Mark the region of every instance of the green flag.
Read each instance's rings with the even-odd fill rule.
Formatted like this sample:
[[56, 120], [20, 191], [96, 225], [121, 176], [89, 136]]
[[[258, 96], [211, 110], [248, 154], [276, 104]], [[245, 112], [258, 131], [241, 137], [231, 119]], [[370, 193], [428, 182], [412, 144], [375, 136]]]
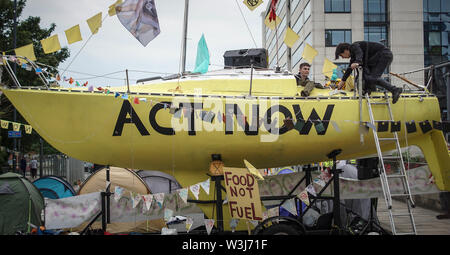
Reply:
[[209, 67], [210, 61], [210, 57], [206, 42], [203, 33], [202, 36], [199, 41], [198, 44], [197, 51], [196, 64], [195, 68], [193, 72], [196, 73], [198, 72], [203, 74], [207, 72]]

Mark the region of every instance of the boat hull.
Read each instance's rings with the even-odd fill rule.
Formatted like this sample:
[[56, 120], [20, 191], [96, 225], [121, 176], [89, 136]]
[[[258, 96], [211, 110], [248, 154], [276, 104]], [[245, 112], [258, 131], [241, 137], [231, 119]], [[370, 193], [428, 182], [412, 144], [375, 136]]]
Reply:
[[[278, 97], [192, 96], [177, 94], [135, 94], [126, 99], [109, 94], [60, 90], [13, 89], [3, 91], [21, 114], [45, 140], [57, 149], [71, 157], [98, 164], [139, 169], [164, 171], [183, 181], [184, 174], [192, 175], [187, 181], [205, 177], [213, 154], [219, 154], [227, 167], [244, 167], [243, 159], [249, 160], [256, 168], [276, 167], [326, 161], [328, 153], [335, 149], [342, 149], [338, 159], [348, 159], [368, 156], [376, 153], [372, 129], [360, 129], [359, 100], [351, 97], [330, 97], [312, 98]], [[440, 115], [437, 99], [432, 96], [410, 94], [403, 97], [392, 108], [395, 118], [400, 124], [399, 138], [402, 147], [417, 145], [424, 151], [427, 140], [434, 146], [434, 140], [445, 143], [433, 151], [438, 151], [446, 144], [441, 131], [433, 128], [433, 121], [440, 122]], [[449, 189], [449, 180], [444, 178], [449, 170], [448, 153], [445, 149], [447, 160], [433, 159], [440, 162], [436, 167], [429, 165], [440, 189]], [[374, 117], [378, 120], [389, 120], [386, 106], [374, 105]], [[292, 118], [294, 123], [300, 119], [307, 120], [301, 129], [288, 129], [283, 120]], [[383, 151], [396, 149], [393, 141], [381, 143]], [[367, 107], [364, 99], [362, 110], [363, 121], [369, 122]], [[390, 137], [392, 125], [388, 125], [388, 131], [378, 130], [379, 137]], [[415, 121], [415, 132], [407, 132], [405, 123]], [[383, 94], [372, 94], [372, 100], [381, 102]], [[203, 118], [201, 112], [215, 114], [212, 120]], [[425, 121], [431, 124], [423, 129], [421, 123]], [[363, 144], [359, 137], [363, 130]], [[188, 186], [194, 183], [183, 183]]]

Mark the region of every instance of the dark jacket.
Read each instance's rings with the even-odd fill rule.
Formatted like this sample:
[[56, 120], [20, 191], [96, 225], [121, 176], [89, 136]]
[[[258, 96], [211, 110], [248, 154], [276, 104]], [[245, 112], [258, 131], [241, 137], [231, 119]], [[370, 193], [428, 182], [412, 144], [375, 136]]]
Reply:
[[342, 79], [345, 82], [352, 72], [351, 64], [357, 63], [361, 66], [365, 67], [369, 67], [375, 65], [376, 65], [379, 54], [385, 50], [390, 50], [382, 44], [376, 42], [358, 41], [351, 44], [350, 49], [351, 57], [349, 66], [346, 71]]

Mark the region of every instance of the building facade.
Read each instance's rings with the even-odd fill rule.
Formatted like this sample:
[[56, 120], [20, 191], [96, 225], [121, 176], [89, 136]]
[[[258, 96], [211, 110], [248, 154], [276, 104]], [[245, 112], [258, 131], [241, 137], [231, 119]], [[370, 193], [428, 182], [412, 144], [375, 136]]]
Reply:
[[[420, 69], [426, 66], [449, 60], [449, 52], [448, 43], [450, 32], [450, 0], [278, 0], [276, 12], [281, 21], [276, 30], [272, 30], [264, 25], [264, 21], [269, 11], [270, 2], [265, 12], [261, 14], [263, 26], [262, 39], [263, 45], [268, 51], [270, 69], [280, 65], [281, 69], [297, 73], [300, 64], [306, 61], [301, 58], [306, 42], [317, 50], [318, 54], [313, 61], [310, 78], [321, 83], [325, 83], [325, 76], [321, 73], [325, 57], [337, 64], [340, 77], [348, 64], [348, 60], [339, 59], [335, 60], [335, 46], [342, 42], [350, 43], [363, 40], [373, 41], [383, 43], [392, 50], [394, 57], [392, 64], [386, 72], [401, 73]], [[287, 47], [283, 41], [287, 26], [300, 36], [292, 48]], [[424, 75], [422, 71], [405, 75], [408, 79], [418, 84], [424, 84]], [[390, 78], [393, 85], [402, 86], [404, 82], [396, 78]]]

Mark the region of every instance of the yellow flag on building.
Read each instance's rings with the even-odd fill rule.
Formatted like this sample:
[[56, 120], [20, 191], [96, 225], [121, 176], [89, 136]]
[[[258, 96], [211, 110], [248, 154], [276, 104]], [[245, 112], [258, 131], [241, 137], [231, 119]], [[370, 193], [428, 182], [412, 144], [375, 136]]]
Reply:
[[31, 134], [32, 132], [32, 126], [30, 125], [24, 125], [26, 134]]
[[55, 52], [61, 49], [60, 43], [58, 37], [58, 35], [54, 35], [52, 36], [47, 38], [40, 41], [43, 48], [45, 54], [47, 54]]
[[284, 39], [285, 44], [290, 48], [292, 48], [295, 43], [299, 38], [299, 35], [294, 32], [289, 26], [286, 30], [285, 36]]
[[100, 12], [87, 20], [88, 25], [92, 33], [92, 34], [96, 34], [101, 26], [102, 26], [102, 12]]
[[265, 19], [264, 23], [269, 29], [274, 30], [275, 30], [275, 24], [278, 25], [281, 23], [281, 19], [277, 16], [275, 21], [270, 21], [269, 18], [269, 14], [268, 14]]
[[252, 11], [257, 8], [257, 7], [263, 3], [263, 1], [261, 0], [244, 0], [243, 3]]
[[312, 47], [312, 46], [307, 43], [305, 43], [304, 52], [303, 50], [302, 58], [304, 58], [307, 62], [311, 64], [314, 58], [317, 56], [318, 52], [317, 50]]
[[73, 44], [74, 43], [82, 40], [82, 38], [80, 30], [80, 26], [78, 25], [77, 25], [65, 30], [66, 37], [69, 44]]
[[31, 42], [31, 44], [21, 47], [17, 48], [14, 50], [16, 55], [18, 56], [22, 56], [27, 58], [31, 60], [31, 61], [35, 61], [37, 60], [34, 52], [33, 44]]
[[116, 9], [115, 9], [117, 5], [121, 4], [124, 1], [120, 0], [117, 0], [115, 3], [110, 6], [109, 5], [109, 9], [108, 12], [109, 16], [113, 16], [116, 15]]
[[21, 124], [19, 123], [13, 122], [13, 130], [15, 131], [19, 131], [20, 129]]
[[6, 129], [8, 129], [9, 125], [9, 121], [3, 120], [0, 121], [1, 125], [1, 128]]
[[333, 70], [339, 66], [336, 65], [328, 59], [326, 58], [325, 57], [322, 72], [326, 77], [331, 78], [331, 77], [333, 74]]

